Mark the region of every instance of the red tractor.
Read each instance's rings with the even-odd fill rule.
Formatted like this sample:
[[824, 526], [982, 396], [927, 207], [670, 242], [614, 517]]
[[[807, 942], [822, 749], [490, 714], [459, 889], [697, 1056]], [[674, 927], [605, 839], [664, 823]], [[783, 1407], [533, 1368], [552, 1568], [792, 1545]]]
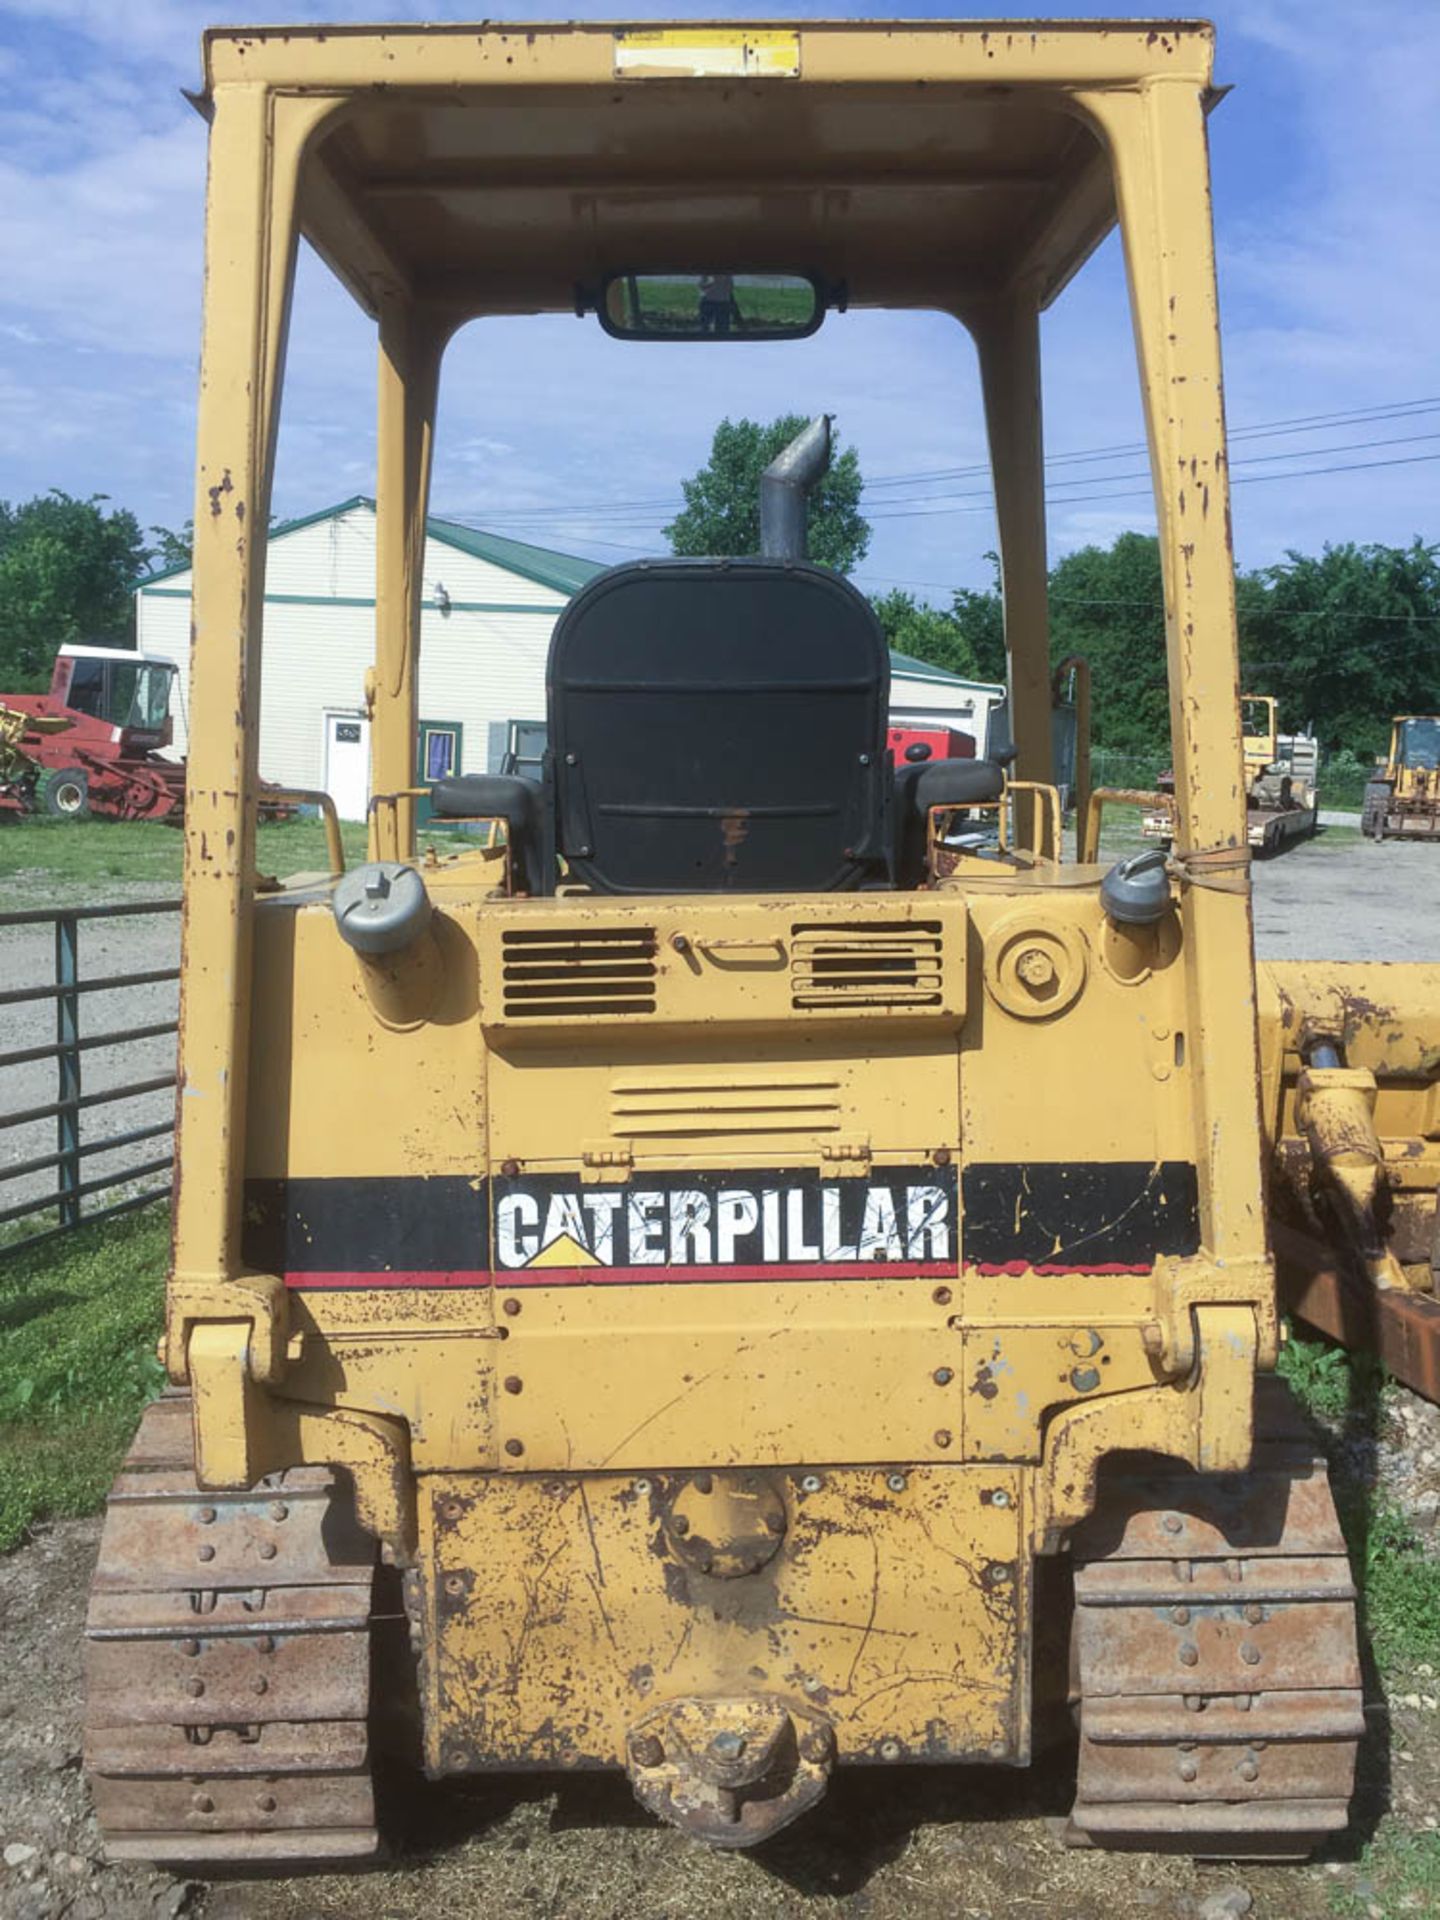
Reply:
[[58, 653], [47, 694], [0, 694], [0, 812], [37, 813], [66, 818], [179, 819], [184, 799], [184, 766], [159, 755], [172, 739], [170, 700], [177, 669], [171, 662], [125, 650], [65, 645]]

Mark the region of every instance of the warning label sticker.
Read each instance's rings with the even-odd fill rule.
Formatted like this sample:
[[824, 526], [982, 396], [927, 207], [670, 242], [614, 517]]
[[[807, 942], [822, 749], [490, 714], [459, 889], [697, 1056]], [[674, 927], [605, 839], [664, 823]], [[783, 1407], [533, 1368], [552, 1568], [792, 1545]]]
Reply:
[[615, 32], [615, 73], [630, 77], [798, 77], [800, 70], [800, 40], [798, 32], [772, 29], [697, 28], [628, 29]]

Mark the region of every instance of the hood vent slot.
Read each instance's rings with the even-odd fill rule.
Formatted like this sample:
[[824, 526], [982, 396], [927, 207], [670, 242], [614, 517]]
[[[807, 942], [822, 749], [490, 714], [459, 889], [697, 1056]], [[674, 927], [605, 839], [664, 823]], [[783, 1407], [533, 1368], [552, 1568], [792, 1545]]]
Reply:
[[871, 922], [797, 924], [792, 927], [791, 972], [792, 1005], [798, 1010], [880, 1010], [941, 1006], [943, 998], [943, 939], [941, 922], [912, 920], [890, 924]]
[[656, 934], [654, 928], [588, 927], [572, 929], [508, 929], [502, 936], [504, 1016], [508, 1019], [567, 1019], [579, 1017], [653, 1014], [656, 1007]]

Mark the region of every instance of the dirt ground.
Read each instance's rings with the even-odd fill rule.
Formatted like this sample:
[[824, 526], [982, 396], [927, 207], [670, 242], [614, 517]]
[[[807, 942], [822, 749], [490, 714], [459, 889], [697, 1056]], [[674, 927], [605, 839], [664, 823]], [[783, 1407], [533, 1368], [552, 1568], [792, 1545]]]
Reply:
[[[141, 1869], [104, 1866], [79, 1764], [84, 1596], [99, 1537], [98, 1520], [58, 1523], [0, 1565], [0, 1611], [7, 1645], [0, 1710], [0, 1911], [9, 1920], [123, 1920], [184, 1914], [210, 1920], [432, 1920], [437, 1915], [510, 1915], [531, 1920], [903, 1920], [1212, 1920], [1249, 1913], [1257, 1920], [1334, 1920], [1337, 1914], [1440, 1912], [1440, 1891], [1375, 1907], [1361, 1849], [1387, 1807], [1415, 1831], [1436, 1828], [1440, 1796], [1440, 1703], [1433, 1692], [1405, 1691], [1388, 1700], [1372, 1676], [1361, 1789], [1351, 1830], [1312, 1865], [1193, 1865], [1189, 1859], [1067, 1851], [1056, 1836], [1071, 1793], [1073, 1754], [1062, 1749], [1026, 1773], [930, 1769], [842, 1774], [819, 1812], [754, 1856], [716, 1855], [649, 1821], [620, 1780], [532, 1780], [431, 1788], [411, 1778], [389, 1781], [389, 1857], [368, 1872], [203, 1884]], [[1427, 1489], [1440, 1488], [1440, 1412], [1419, 1404], [1388, 1440], [1412, 1461], [1428, 1454]], [[1416, 1689], [1437, 1684], [1421, 1672]]]
[[[874, 1920], [1216, 1920], [1249, 1912], [1259, 1920], [1333, 1920], [1336, 1915], [1440, 1914], [1440, 1888], [1407, 1892], [1381, 1906], [1361, 1851], [1387, 1808], [1418, 1834], [1440, 1826], [1440, 1681], [1421, 1668], [1389, 1698], [1372, 1673], [1361, 1786], [1351, 1830], [1310, 1866], [1195, 1866], [1186, 1859], [1066, 1851], [1055, 1835], [1070, 1795], [1073, 1754], [1061, 1750], [1025, 1774], [931, 1769], [841, 1774], [825, 1806], [756, 1856], [709, 1854], [640, 1813], [623, 1781], [539, 1779], [457, 1787], [391, 1782], [387, 1860], [369, 1872], [206, 1884], [104, 1865], [79, 1766], [83, 1613], [99, 1520], [58, 1523], [0, 1563], [0, 1616], [6, 1641], [0, 1700], [0, 1909], [6, 1920], [113, 1920], [186, 1914], [209, 1920], [417, 1920], [468, 1913], [596, 1920], [719, 1920], [719, 1916]], [[1410, 959], [1440, 956], [1440, 847], [1372, 846], [1336, 829], [1255, 869], [1256, 947], [1261, 956]], [[1352, 1471], [1385, 1482], [1421, 1528], [1434, 1531], [1440, 1511], [1440, 1411], [1399, 1395], [1381, 1441], [1354, 1440]], [[112, 923], [87, 952], [90, 970], [163, 966], [172, 922]], [[48, 964], [43, 945], [0, 933], [0, 974], [19, 983]], [[52, 1097], [48, 1064], [23, 1086], [0, 1085], [0, 1110]], [[161, 1018], [169, 988], [153, 988], [145, 1011], [132, 1003], [126, 1020]]]

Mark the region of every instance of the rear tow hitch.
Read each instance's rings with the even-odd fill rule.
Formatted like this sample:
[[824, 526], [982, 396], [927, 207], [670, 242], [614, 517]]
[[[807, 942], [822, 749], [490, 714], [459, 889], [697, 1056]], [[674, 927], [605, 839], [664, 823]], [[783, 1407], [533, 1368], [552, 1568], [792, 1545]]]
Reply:
[[655, 1815], [714, 1846], [745, 1849], [771, 1837], [824, 1797], [834, 1751], [833, 1731], [825, 1718], [774, 1698], [757, 1696], [739, 1699], [686, 1698], [659, 1706], [634, 1725], [628, 1741], [628, 1771], [638, 1800]]

